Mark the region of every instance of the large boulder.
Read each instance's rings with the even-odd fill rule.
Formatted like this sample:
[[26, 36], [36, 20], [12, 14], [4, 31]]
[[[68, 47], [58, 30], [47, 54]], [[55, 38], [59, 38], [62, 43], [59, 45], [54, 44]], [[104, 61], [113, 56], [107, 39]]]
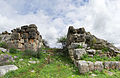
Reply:
[[99, 61], [96, 61], [94, 65], [94, 69], [100, 71], [102, 71], [104, 68], [103, 62]]
[[79, 61], [78, 64], [78, 68], [80, 73], [83, 74], [89, 71], [89, 66], [87, 62], [85, 61]]
[[17, 70], [19, 68], [17, 66], [13, 65], [7, 65], [3, 66], [0, 66], [0, 77], [5, 75], [6, 73], [10, 71]]
[[8, 51], [8, 50], [0, 47], [0, 51], [4, 52], [4, 53]]

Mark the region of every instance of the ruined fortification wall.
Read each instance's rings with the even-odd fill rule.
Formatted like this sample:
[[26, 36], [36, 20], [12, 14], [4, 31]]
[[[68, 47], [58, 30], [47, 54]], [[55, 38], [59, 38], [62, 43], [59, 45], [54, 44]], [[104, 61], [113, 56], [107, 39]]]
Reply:
[[[105, 68], [106, 68], [106, 66], [104, 62], [99, 61], [94, 63], [89, 61], [85, 61], [81, 59], [82, 56], [86, 54], [88, 54], [88, 57], [94, 57], [96, 54], [102, 58], [103, 57], [110, 57], [108, 58], [114, 57], [120, 54], [120, 53], [119, 49], [115, 47], [115, 46], [108, 42], [102, 39], [100, 39], [96, 37], [89, 32], [86, 32], [84, 28], [74, 29], [73, 25], [72, 27], [71, 25], [68, 30], [67, 39], [67, 43], [66, 48], [67, 46], [70, 58], [74, 61], [74, 63], [78, 68], [80, 73], [85, 73], [92, 70], [101, 70]], [[120, 62], [115, 62], [114, 66], [113, 64], [113, 62], [109, 62], [108, 60], [107, 64], [109, 68], [117, 69], [120, 69]], [[107, 49], [106, 51], [108, 52], [103, 52], [103, 49]], [[115, 67], [117, 68], [112, 68]], [[113, 65], [112, 67], [111, 66], [112, 65]], [[92, 65], [92, 69], [91, 67]], [[118, 68], [117, 67], [118, 66]]]
[[9, 33], [6, 31], [1, 34], [2, 39], [0, 40], [6, 42], [8, 44], [9, 48], [13, 48], [13, 47], [23, 51], [27, 49], [33, 50], [36, 51], [37, 49], [42, 47], [43, 45], [42, 41], [42, 37], [39, 32], [38, 33], [37, 26], [34, 24], [29, 24], [31, 25], [27, 25], [20, 27], [22, 28], [17, 28], [10, 31], [13, 33]]

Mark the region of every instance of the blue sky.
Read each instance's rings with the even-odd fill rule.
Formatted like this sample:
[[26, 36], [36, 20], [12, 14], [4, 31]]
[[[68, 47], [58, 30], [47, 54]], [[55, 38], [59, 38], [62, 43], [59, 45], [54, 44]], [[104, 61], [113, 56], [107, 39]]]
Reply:
[[14, 28], [22, 26], [22, 25], [31, 24], [33, 23], [37, 25], [40, 32], [44, 39], [48, 40], [50, 46], [53, 47], [60, 44], [57, 44], [56, 42], [56, 38], [58, 38], [58, 37], [66, 34], [69, 26], [72, 25], [76, 28], [83, 27], [85, 27], [87, 31], [89, 31], [93, 34], [100, 38], [103, 38], [118, 45], [119, 47], [120, 37], [119, 31], [120, 27], [120, 0], [0, 0], [0, 32], [7, 30], [9, 31]]

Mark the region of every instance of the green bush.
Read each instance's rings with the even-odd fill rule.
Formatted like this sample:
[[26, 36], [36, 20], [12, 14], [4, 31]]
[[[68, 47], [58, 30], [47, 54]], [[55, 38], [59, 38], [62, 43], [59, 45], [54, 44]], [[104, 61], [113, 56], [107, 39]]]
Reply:
[[38, 49], [37, 51], [29, 50], [25, 50], [23, 54], [24, 56], [31, 57], [40, 58], [42, 55], [42, 51], [41, 53], [42, 49]]
[[103, 47], [102, 52], [108, 52], [109, 50], [109, 48], [104, 48]]
[[12, 53], [18, 53], [20, 51], [14, 48], [10, 48], [9, 52]]
[[0, 42], [2, 39], [2, 37], [0, 37]]
[[57, 42], [60, 43], [62, 43], [63, 48], [65, 45], [66, 47], [67, 37], [68, 36], [62, 36], [59, 38], [57, 38]]
[[8, 49], [8, 45], [4, 42], [1, 42], [0, 45], [0, 47], [7, 49]]

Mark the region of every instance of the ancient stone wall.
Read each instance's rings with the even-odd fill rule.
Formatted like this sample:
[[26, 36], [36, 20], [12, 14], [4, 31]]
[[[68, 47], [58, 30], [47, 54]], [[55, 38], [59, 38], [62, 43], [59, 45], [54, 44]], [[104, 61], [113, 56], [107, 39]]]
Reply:
[[120, 62], [118, 61], [104, 61], [106, 62], [98, 61], [94, 62], [88, 61], [83, 61], [81, 60], [75, 63], [75, 64], [78, 68], [80, 73], [82, 74], [87, 73], [87, 72], [96, 70], [101, 71], [104, 69], [110, 70], [111, 69], [115, 69], [120, 70]]
[[[101, 39], [98, 38], [93, 35], [89, 32], [86, 32], [84, 28], [74, 29], [73, 25], [72, 27], [71, 25], [68, 30], [67, 39], [67, 47], [69, 51], [70, 56], [73, 60], [75, 58], [74, 55], [77, 51], [78, 54], [78, 50], [75, 49], [79, 46], [83, 47], [81, 51], [79, 52], [83, 51], [83, 52], [83, 53], [87, 53], [88, 52], [84, 52], [84, 49], [85, 51], [88, 50], [92, 49], [93, 50], [97, 51], [101, 50], [105, 48], [106, 49], [108, 49], [108, 52], [106, 52], [106, 56], [112, 56], [110, 57], [118, 55], [116, 54], [119, 53], [119, 49], [117, 48], [113, 45], [105, 40]], [[79, 49], [80, 51], [80, 48]]]
[[43, 46], [42, 40], [42, 36], [40, 34], [37, 29], [37, 26], [35, 24], [31, 24], [29, 26], [27, 25], [20, 27], [22, 28], [17, 28], [10, 31], [13, 33], [4, 32], [1, 34], [2, 40], [0, 41], [3, 41], [7, 43], [9, 47], [9, 48], [13, 48], [13, 47], [23, 51], [27, 49], [34, 50], [35, 51], [39, 48]]
[[[85, 71], [85, 72], [87, 71], [88, 73], [89, 69], [89, 65], [88, 62], [84, 61], [84, 59], [81, 63], [81, 57], [86, 54], [88, 54], [89, 57], [92, 57], [96, 55], [96, 52], [98, 56], [103, 57], [110, 57], [108, 58], [114, 57], [120, 54], [120, 53], [119, 49], [115, 47], [115, 46], [108, 42], [102, 39], [100, 39], [96, 37], [89, 32], [86, 32], [84, 28], [74, 29], [73, 25], [72, 27], [71, 25], [68, 30], [67, 39], [67, 43], [66, 48], [67, 46], [70, 57], [74, 62], [74, 63], [78, 68], [80, 72], [81, 73]], [[103, 62], [97, 62], [94, 64], [90, 62], [89, 63], [93, 65], [91, 66], [95, 66], [97, 64], [99, 65], [98, 68], [104, 68]], [[107, 49], [106, 51], [108, 52], [104, 52], [101, 50], [106, 49]], [[90, 70], [92, 70], [91, 68]], [[98, 64], [99, 63], [101, 64]], [[119, 65], [120, 67], [120, 64]], [[84, 67], [85, 66], [87, 67]], [[101, 66], [103, 67], [100, 67]]]

